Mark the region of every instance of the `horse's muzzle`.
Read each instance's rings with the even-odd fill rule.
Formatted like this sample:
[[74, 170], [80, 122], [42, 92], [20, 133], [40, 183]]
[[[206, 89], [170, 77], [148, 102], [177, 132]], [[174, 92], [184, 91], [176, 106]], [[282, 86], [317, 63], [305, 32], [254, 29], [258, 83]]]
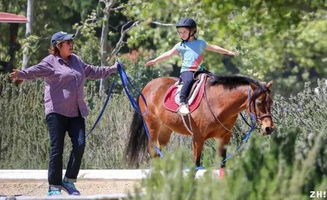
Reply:
[[276, 129], [272, 127], [266, 127], [265, 129], [265, 133], [268, 135], [272, 134], [272, 132]]

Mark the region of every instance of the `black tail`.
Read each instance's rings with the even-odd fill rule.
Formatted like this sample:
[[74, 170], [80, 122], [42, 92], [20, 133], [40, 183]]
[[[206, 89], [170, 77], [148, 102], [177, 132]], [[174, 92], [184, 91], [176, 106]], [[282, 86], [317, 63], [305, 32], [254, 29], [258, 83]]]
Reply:
[[136, 112], [134, 111], [133, 119], [132, 123], [130, 127], [130, 135], [129, 139], [128, 144], [125, 151], [125, 158], [129, 166], [138, 166], [139, 164], [143, 159], [146, 152], [146, 148], [148, 143], [148, 138], [146, 134], [145, 130], [143, 126], [143, 120], [141, 116]]

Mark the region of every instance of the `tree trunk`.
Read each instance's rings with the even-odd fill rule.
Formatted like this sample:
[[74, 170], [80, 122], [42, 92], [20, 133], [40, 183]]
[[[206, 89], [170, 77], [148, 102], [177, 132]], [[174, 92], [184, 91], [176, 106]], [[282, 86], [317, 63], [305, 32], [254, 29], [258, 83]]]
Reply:
[[[32, 33], [32, 29], [33, 11], [33, 0], [27, 0], [27, 18], [28, 22], [26, 24], [26, 28], [25, 37], [27, 37]], [[23, 60], [22, 67], [25, 68], [29, 65], [28, 64], [30, 57], [29, 53], [27, 52], [27, 48], [25, 45], [23, 52], [24, 52], [23, 56]]]
[[[107, 58], [109, 54], [108, 51], [108, 42], [107, 38], [109, 31], [109, 24], [110, 10], [114, 4], [114, 0], [108, 0], [102, 1], [101, 0], [99, 1], [105, 3], [104, 14], [104, 18], [102, 26], [101, 38], [100, 42], [101, 60], [101, 66], [106, 66], [108, 65]], [[100, 89], [99, 87], [100, 93], [104, 88], [105, 90], [105, 79], [101, 79], [100, 84]]]

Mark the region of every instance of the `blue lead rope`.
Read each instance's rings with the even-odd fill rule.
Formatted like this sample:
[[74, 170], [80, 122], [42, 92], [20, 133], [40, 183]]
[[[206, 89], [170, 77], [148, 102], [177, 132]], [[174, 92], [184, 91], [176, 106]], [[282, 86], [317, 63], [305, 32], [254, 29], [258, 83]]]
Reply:
[[[143, 115], [146, 113], [142, 113], [137, 101], [131, 94], [129, 87], [130, 85], [134, 90], [136, 89], [130, 80], [126, 72], [125, 72], [123, 64], [121, 62], [117, 62], [117, 70], [120, 76], [123, 88], [130, 101], [132, 106], [137, 113], [142, 117], [143, 126], [147, 136], [150, 142], [151, 137], [149, 133], [148, 129], [143, 119]], [[156, 145], [153, 145], [153, 146], [157, 153], [160, 157], [163, 157], [163, 153], [160, 150]], [[139, 92], [139, 93], [147, 108], [147, 103], [145, 98], [141, 92]]]
[[90, 130], [87, 134], [86, 137], [88, 137], [95, 128], [102, 117], [106, 107], [108, 103], [114, 87], [115, 85], [115, 81], [112, 82], [114, 83], [112, 83], [106, 98], [104, 105], [103, 105], [99, 115], [97, 118], [97, 119], [94, 124]]
[[[128, 87], [129, 85], [132, 86], [132, 89], [136, 89], [132, 83], [131, 82], [125, 71], [122, 63], [118, 62], [117, 63], [117, 70], [120, 76], [123, 87], [125, 92], [128, 97], [131, 104], [134, 109], [138, 114], [142, 115], [141, 111], [138, 105], [137, 101], [131, 94], [129, 87]], [[143, 94], [140, 93], [141, 96], [146, 105], [147, 105], [146, 101], [143, 95]]]
[[[252, 115], [251, 113], [251, 115], [250, 119], [251, 117], [252, 126], [251, 124], [250, 128], [246, 134], [245, 138], [243, 139], [241, 144], [237, 147], [236, 152], [234, 154], [230, 154], [226, 156], [226, 157], [222, 162], [221, 160], [221, 164], [225, 163], [226, 161], [230, 159], [238, 153], [246, 142], [250, 139], [251, 136], [253, 131], [256, 127], [256, 121], [254, 120], [253, 122], [253, 118]], [[254, 118], [255, 119], [255, 116]]]

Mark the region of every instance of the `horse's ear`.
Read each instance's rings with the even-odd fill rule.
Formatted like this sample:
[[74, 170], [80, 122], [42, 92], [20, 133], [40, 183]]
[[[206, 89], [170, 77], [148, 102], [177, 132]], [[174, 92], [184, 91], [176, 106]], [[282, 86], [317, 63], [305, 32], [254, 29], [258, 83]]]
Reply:
[[270, 89], [273, 83], [272, 79], [271, 81], [269, 81], [266, 85], [266, 87]]

